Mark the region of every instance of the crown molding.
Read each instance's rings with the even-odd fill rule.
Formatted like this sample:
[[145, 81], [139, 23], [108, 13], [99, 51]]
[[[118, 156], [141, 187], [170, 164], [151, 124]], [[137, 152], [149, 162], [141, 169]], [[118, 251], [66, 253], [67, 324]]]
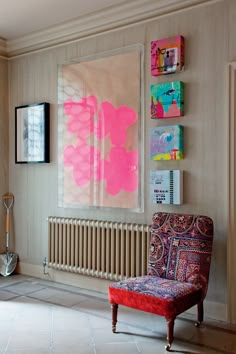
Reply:
[[7, 41], [7, 54], [9, 58], [60, 45], [73, 41], [79, 40], [84, 38], [120, 28], [126, 26], [134, 25], [138, 22], [147, 21], [157, 17], [166, 15], [178, 11], [189, 9], [196, 6], [223, 1], [221, 0], [137, 0], [130, 0], [129, 2], [125, 2], [118, 6], [112, 6], [104, 10], [85, 16], [78, 17], [78, 18], [50, 28], [23, 36], [19, 38]]
[[7, 58], [7, 43], [5, 39], [0, 38], [0, 57], [3, 58]]

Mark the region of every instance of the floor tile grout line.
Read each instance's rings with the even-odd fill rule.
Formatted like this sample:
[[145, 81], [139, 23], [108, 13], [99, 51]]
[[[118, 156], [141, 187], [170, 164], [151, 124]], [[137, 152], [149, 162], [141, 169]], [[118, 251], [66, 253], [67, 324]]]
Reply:
[[[97, 295], [85, 294], [83, 291], [81, 292], [73, 290], [61, 289], [60, 287], [48, 286], [45, 285], [42, 289], [33, 290], [27, 294], [30, 294], [47, 289], [51, 289], [63, 292], [68, 293], [75, 295], [84, 296], [93, 299], [95, 298], [100, 300], [102, 302], [106, 303], [107, 300], [104, 298], [96, 296]], [[28, 293], [17, 293], [12, 290], [7, 289], [5, 290], [4, 288], [4, 291], [8, 291], [11, 293], [22, 295], [26, 294]], [[8, 286], [5, 286], [5, 288], [12, 286], [12, 285]], [[0, 286], [0, 290], [1, 292], [1, 288]]]
[[[7, 352], [9, 347], [11, 336], [9, 333], [7, 344], [4, 352], [4, 354], [8, 353]], [[12, 320], [13, 322], [16, 316], [16, 313], [15, 312], [14, 317]]]
[[50, 354], [54, 353], [53, 352], [53, 345], [54, 343], [53, 336], [54, 320], [54, 314], [53, 307], [51, 307], [51, 326], [50, 341]]
[[[23, 296], [21, 295], [19, 295], [14, 293], [14, 295], [17, 295], [10, 298], [2, 300], [0, 300], [1, 301], [6, 301], [6, 302], [17, 299], [18, 298]], [[13, 294], [12, 292], [11, 294]]]
[[[24, 293], [18, 293], [11, 290], [8, 290], [6, 291], [12, 294], [16, 295], [16, 297], [23, 296], [31, 294], [34, 294], [32, 293], [39, 291], [37, 290], [33, 291]], [[0, 291], [1, 293], [1, 289]]]
[[94, 338], [92, 324], [91, 325], [91, 320], [88, 316], [88, 321], [89, 323], [92, 336], [91, 343], [92, 341], [93, 346], [93, 350], [94, 354], [96, 354], [96, 347]]

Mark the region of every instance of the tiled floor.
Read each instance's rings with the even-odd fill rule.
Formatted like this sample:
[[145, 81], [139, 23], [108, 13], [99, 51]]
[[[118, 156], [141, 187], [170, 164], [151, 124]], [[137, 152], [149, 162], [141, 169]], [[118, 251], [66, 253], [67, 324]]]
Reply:
[[[20, 275], [12, 275], [5, 278], [0, 276], [0, 354], [105, 354], [160, 354], [165, 353], [166, 324], [164, 318], [126, 308], [120, 307], [118, 315], [117, 334], [111, 333], [111, 319], [110, 306], [105, 296], [97, 293], [87, 292], [78, 288]], [[190, 316], [176, 319], [175, 330], [175, 339], [172, 349], [173, 353], [211, 354], [236, 353], [236, 327], [223, 326], [206, 320], [201, 328], [196, 328]]]

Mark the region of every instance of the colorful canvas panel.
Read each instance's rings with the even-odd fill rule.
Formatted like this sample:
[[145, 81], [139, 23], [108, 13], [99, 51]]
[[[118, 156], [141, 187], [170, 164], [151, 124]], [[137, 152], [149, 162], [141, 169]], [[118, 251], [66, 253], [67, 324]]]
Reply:
[[154, 119], [180, 117], [184, 115], [184, 83], [181, 81], [174, 82], [168, 82], [159, 84], [151, 85], [150, 89], [151, 93], [151, 118]]
[[184, 36], [176, 36], [174, 37], [157, 40], [151, 42], [151, 75], [156, 76], [160, 75], [173, 73], [182, 71], [184, 68]]
[[181, 160], [184, 158], [183, 143], [183, 133], [184, 129], [182, 125], [175, 125], [171, 126], [166, 126], [151, 128], [150, 147], [150, 154], [151, 160]]
[[150, 172], [150, 185], [151, 199], [152, 203], [157, 204], [176, 204], [178, 205], [183, 203], [183, 195], [182, 191], [183, 187], [183, 175], [182, 171], [178, 170], [155, 170]]

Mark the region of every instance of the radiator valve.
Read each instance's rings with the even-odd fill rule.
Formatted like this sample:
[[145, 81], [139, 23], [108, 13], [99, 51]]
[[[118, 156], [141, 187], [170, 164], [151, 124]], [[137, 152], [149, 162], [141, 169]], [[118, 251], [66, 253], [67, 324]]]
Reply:
[[43, 274], [46, 275], [49, 273], [47, 272], [46, 271], [47, 263], [47, 259], [48, 258], [44, 257], [43, 266]]

